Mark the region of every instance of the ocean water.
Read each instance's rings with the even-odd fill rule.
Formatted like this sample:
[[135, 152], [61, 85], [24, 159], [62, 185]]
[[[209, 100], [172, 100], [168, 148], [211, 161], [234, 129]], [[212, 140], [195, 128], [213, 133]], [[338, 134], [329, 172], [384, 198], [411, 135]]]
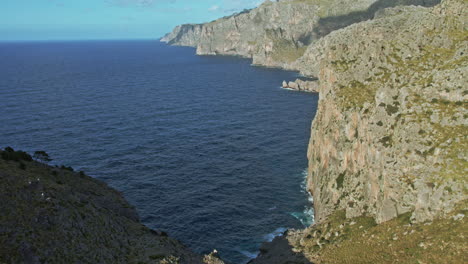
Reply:
[[318, 95], [280, 89], [281, 81], [297, 78], [297, 73], [251, 66], [249, 60], [234, 57], [212, 56], [196, 56], [193, 48], [167, 46], [155, 41], [89, 41], [85, 42], [52, 42], [0, 43], [0, 147], [9, 146], [27, 151], [46, 150], [53, 159], [52, 164], [62, 164], [73, 167], [106, 182], [123, 193], [129, 202], [136, 206], [143, 223], [153, 228], [165, 231], [199, 253], [206, 253], [216, 248], [222, 257], [234, 263], [243, 263], [256, 255], [260, 244], [283, 232], [287, 228], [300, 228], [312, 222], [309, 196], [304, 190], [304, 171], [307, 166], [306, 154], [311, 122], [315, 114]]

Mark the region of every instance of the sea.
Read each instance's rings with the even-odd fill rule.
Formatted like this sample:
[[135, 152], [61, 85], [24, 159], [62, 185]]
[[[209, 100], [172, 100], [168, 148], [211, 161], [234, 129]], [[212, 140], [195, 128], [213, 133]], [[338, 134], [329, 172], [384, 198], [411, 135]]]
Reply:
[[0, 148], [10, 146], [17, 150], [29, 151], [44, 150], [52, 157], [51, 164], [71, 166], [105, 182], [123, 193], [127, 200], [136, 207], [143, 223], [154, 229], [162, 230], [199, 253], [207, 253], [216, 248], [222, 258], [232, 263], [245, 263], [258, 254], [261, 243], [269, 241], [289, 228], [302, 228], [313, 223], [313, 212], [309, 194], [305, 190], [307, 161], [306, 154], [311, 124], [317, 108], [318, 95], [282, 89], [280, 83], [298, 78], [298, 73], [284, 70], [251, 66], [251, 60], [229, 56], [196, 56], [194, 48], [169, 46], [155, 40], [127, 41], [0, 42]]

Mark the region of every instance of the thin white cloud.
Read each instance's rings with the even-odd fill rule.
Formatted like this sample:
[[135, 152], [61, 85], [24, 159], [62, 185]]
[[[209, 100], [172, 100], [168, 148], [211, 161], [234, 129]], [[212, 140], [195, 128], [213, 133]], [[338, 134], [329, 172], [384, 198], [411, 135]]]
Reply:
[[[133, 6], [146, 7], [151, 6], [158, 2], [162, 2], [161, 1], [155, 0], [106, 0], [109, 4], [117, 6]], [[176, 0], [169, 0], [169, 2], [173, 2]]]
[[256, 7], [260, 5], [265, 1], [262, 0], [224, 0], [220, 6], [218, 10], [218, 11], [222, 11], [225, 13], [230, 13], [242, 11], [242, 10]]
[[215, 5], [211, 6], [209, 9], [208, 7], [208, 11], [212, 12], [217, 11], [221, 8], [217, 5]]
[[191, 7], [184, 7], [180, 8], [167, 8], [157, 9], [163, 12], [178, 13], [186, 13], [193, 10], [193, 8]]

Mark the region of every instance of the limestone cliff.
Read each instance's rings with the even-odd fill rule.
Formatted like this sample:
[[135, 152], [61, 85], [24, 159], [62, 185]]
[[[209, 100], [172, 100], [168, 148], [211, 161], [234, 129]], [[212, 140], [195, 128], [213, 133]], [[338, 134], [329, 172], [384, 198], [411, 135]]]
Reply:
[[[465, 216], [467, 212], [468, 130], [467, 78], [468, 62], [467, 2], [462, 0], [444, 0], [441, 4], [432, 8], [414, 7], [397, 7], [380, 11], [373, 20], [363, 22], [332, 32], [309, 47], [302, 58], [295, 62], [303, 73], [317, 75], [320, 81], [320, 96], [318, 112], [313, 122], [308, 154], [309, 160], [308, 186], [314, 197], [314, 206], [317, 223], [306, 230], [288, 232], [287, 238], [295, 251], [303, 254], [314, 263], [464, 263], [468, 260], [466, 239], [468, 227]], [[260, 258], [274, 258], [278, 253], [266, 251]]]
[[229, 16], [204, 24], [189, 24], [178, 26], [170, 33], [163, 37], [161, 41], [174, 45], [191, 46], [197, 48], [197, 55], [234, 55], [252, 58], [253, 64], [272, 67], [281, 67], [287, 69], [295, 69], [293, 62], [302, 56], [308, 45], [335, 30], [357, 22], [373, 18], [377, 11], [389, 6], [414, 4], [427, 6], [436, 4], [440, 0], [356, 0], [352, 1], [344, 0], [284, 0], [274, 2], [266, 1], [257, 8]]
[[320, 40], [308, 50], [302, 60], [311, 63], [302, 65], [317, 67], [321, 93], [318, 112], [313, 123], [309, 152], [309, 187], [314, 197], [316, 218], [319, 222], [337, 209], [345, 209], [347, 217], [356, 217], [365, 213], [374, 216], [378, 224], [407, 212], [413, 212], [412, 217], [415, 221], [431, 220], [436, 216], [451, 211], [456, 203], [466, 198], [467, 151], [468, 147], [467, 135], [468, 115], [466, 86], [468, 82], [467, 69], [467, 53], [468, 43], [466, 2], [448, 0], [433, 8], [411, 7], [402, 7], [386, 10], [373, 20], [356, 24], [334, 32]]

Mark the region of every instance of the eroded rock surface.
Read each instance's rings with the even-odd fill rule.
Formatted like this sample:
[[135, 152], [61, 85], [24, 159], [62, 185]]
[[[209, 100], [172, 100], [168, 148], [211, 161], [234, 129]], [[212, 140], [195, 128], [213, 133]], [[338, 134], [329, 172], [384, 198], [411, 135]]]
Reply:
[[433, 8], [413, 7], [400, 7], [386, 10], [374, 20], [359, 23], [331, 33], [309, 48], [301, 60], [310, 62], [312, 72], [318, 72], [321, 94], [318, 111], [312, 126], [312, 133], [309, 148], [309, 187], [314, 196], [316, 220], [320, 222], [336, 210], [345, 208], [347, 217], [354, 217], [366, 214], [372, 215], [379, 224], [407, 212], [413, 212], [412, 219], [419, 222], [432, 219], [453, 209], [454, 204], [466, 198], [468, 116], [466, 84], [468, 80], [467, 73], [467, 24], [466, 1], [448, 0]]
[[282, 86], [284, 88], [286, 88], [300, 91], [311, 92], [319, 92], [319, 85], [318, 81], [314, 80], [315, 81], [297, 79], [295, 81], [291, 81], [289, 82], [283, 81]]
[[161, 41], [174, 45], [191, 46], [197, 48], [197, 55], [234, 55], [252, 58], [253, 64], [271, 67], [281, 67], [287, 69], [296, 69], [293, 62], [302, 56], [309, 45], [334, 30], [345, 27], [351, 24], [373, 18], [378, 11], [386, 7], [401, 5], [424, 5], [429, 6], [437, 3], [441, 0], [356, 0], [352, 1], [342, 0], [325, 1], [321, 0], [284, 0], [280, 1], [266, 1], [257, 8], [229, 16], [204, 24], [187, 24], [178, 26], [170, 33], [163, 37]]

